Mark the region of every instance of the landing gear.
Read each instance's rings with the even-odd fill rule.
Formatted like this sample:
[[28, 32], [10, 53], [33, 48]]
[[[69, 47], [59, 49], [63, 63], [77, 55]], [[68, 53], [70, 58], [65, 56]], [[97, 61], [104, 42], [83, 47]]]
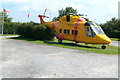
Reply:
[[75, 42], [76, 46], [78, 42]]
[[85, 45], [88, 45], [88, 43], [85, 43]]
[[106, 46], [104, 45], [100, 47], [103, 49], [106, 49]]
[[58, 43], [61, 44], [62, 43], [62, 39], [58, 39]]

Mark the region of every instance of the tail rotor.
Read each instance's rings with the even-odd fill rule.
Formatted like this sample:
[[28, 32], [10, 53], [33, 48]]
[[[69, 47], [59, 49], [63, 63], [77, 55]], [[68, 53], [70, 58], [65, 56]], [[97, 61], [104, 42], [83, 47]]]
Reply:
[[47, 16], [45, 16], [45, 14], [47, 10], [46, 8], [43, 14], [44, 15], [39, 15], [37, 16], [41, 19], [40, 20], [41, 25], [44, 21], [45, 23], [44, 18], [50, 18]]

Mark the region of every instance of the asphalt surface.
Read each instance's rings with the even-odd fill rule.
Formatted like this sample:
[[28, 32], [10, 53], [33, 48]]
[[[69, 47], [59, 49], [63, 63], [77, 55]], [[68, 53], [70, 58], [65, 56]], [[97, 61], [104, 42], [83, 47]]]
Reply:
[[12, 40], [0, 38], [0, 54], [3, 54], [0, 57], [2, 60], [2, 64], [0, 64], [0, 71], [2, 71], [2, 73], [1, 77], [6, 78], [118, 78], [118, 55], [109, 55], [103, 54], [91, 53], [89, 52], [76, 50], [63, 48], [45, 45], [42, 44], [32, 43], [22, 41]]
[[120, 43], [119, 41], [113, 41], [109, 44], [111, 45], [120, 47], [119, 43]]

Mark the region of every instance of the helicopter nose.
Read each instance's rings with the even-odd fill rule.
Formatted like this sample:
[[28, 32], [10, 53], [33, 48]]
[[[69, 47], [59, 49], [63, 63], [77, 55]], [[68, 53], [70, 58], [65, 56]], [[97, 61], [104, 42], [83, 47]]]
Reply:
[[110, 44], [111, 42], [111, 40], [109, 38], [105, 40], [106, 45], [107, 44]]
[[110, 44], [111, 42], [110, 38], [109, 38], [105, 35], [103, 39], [102, 37], [103, 42], [106, 44]]
[[99, 39], [98, 42], [100, 42], [102, 44], [110, 44], [111, 42], [110, 38], [108, 37], [104, 34], [100, 34], [98, 35], [97, 35]]

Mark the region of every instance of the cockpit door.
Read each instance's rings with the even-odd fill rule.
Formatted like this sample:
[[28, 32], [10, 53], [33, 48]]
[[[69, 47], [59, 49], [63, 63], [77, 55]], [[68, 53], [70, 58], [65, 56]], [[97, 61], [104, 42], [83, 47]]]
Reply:
[[95, 35], [95, 34], [91, 27], [87, 26], [85, 26], [85, 29], [86, 37], [94, 37]]

